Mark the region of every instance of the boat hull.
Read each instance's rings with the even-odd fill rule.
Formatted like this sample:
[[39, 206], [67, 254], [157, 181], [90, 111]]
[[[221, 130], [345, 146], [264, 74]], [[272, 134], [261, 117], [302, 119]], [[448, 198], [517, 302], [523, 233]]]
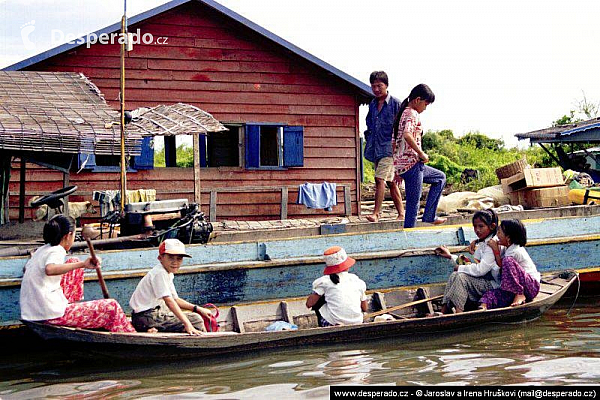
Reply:
[[[402, 286], [410, 287], [445, 282], [452, 271], [452, 267], [448, 261], [434, 255], [431, 249], [442, 244], [459, 249], [475, 237], [470, 226], [450, 226], [441, 228], [422, 228], [354, 234], [327, 235], [312, 237], [205, 245], [190, 245], [188, 251], [192, 254], [175, 278], [175, 284], [181, 297], [199, 304], [210, 302], [217, 304], [237, 303], [279, 298], [302, 296], [309, 292], [312, 282], [321, 275], [323, 266], [321, 256], [323, 249], [335, 243], [342, 246], [358, 261], [352, 270], [365, 281], [369, 290]], [[589, 216], [526, 221], [529, 241], [527, 249], [540, 272], [559, 271], [574, 268], [582, 272], [582, 284], [579, 294], [600, 294], [600, 216]], [[103, 273], [110, 293], [129, 314], [129, 299], [139, 281], [156, 263], [156, 248], [98, 252], [103, 260]], [[18, 325], [20, 316], [19, 291], [23, 267], [28, 259], [24, 257], [0, 258], [0, 328]], [[85, 286], [86, 299], [103, 298], [95, 274], [87, 274]], [[564, 237], [574, 231], [578, 235]]]
[[44, 339], [64, 345], [77, 356], [88, 358], [105, 357], [109, 359], [142, 360], [196, 358], [202, 356], [232, 353], [245, 353], [267, 349], [338, 343], [349, 343], [358, 341], [393, 338], [397, 343], [409, 343], [422, 341], [429, 335], [446, 334], [453, 331], [483, 326], [487, 324], [527, 322], [536, 319], [561, 298], [576, 278], [575, 273], [567, 280], [559, 280], [561, 285], [547, 286], [553, 293], [539, 296], [532, 302], [521, 306], [484, 311], [480, 310], [465, 313], [422, 318], [401, 319], [383, 322], [369, 322], [361, 324], [271, 332], [266, 331], [234, 334], [228, 332], [211, 334], [202, 337], [183, 334], [119, 334], [53, 326], [41, 323], [26, 322], [27, 326]]

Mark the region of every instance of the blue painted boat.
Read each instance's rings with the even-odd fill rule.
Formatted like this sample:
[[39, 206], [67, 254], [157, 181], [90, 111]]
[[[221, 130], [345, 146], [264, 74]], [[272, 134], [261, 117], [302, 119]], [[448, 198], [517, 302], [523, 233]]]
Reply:
[[[448, 261], [433, 254], [433, 248], [443, 244], [457, 252], [476, 237], [470, 224], [441, 227], [420, 228], [352, 234], [327, 235], [297, 238], [198, 245], [189, 245], [188, 252], [194, 257], [187, 260], [174, 280], [180, 296], [200, 304], [208, 302], [219, 304], [240, 303], [269, 299], [302, 296], [310, 292], [312, 281], [322, 274], [321, 255], [324, 249], [335, 244], [343, 247], [358, 261], [352, 270], [366, 282], [369, 290], [403, 286], [413, 286], [445, 282], [452, 269]], [[587, 273], [597, 278], [600, 273], [600, 216], [589, 216], [531, 220], [525, 222], [528, 232], [528, 251], [541, 272], [559, 271], [574, 268], [580, 272], [583, 282]], [[110, 294], [129, 312], [129, 299], [141, 277], [158, 262], [156, 249], [98, 251], [103, 261], [103, 272]], [[27, 257], [0, 257], [0, 327], [13, 327], [20, 324], [19, 290], [22, 273]], [[86, 276], [86, 299], [102, 298], [96, 275]]]

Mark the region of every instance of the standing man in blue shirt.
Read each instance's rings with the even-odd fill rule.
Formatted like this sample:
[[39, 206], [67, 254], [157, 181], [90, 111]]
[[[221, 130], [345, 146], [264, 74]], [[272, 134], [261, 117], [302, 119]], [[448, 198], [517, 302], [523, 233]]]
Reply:
[[404, 219], [404, 210], [399, 185], [394, 181], [395, 173], [393, 161], [392, 139], [393, 135], [393, 124], [400, 107], [400, 101], [388, 93], [388, 75], [383, 71], [373, 71], [370, 76], [371, 89], [375, 97], [370, 103], [366, 121], [367, 129], [365, 133], [366, 144], [364, 153], [364, 157], [375, 164], [375, 179], [376, 185], [374, 210], [372, 215], [366, 216], [370, 222], [378, 222], [385, 193], [385, 185], [389, 187], [391, 196], [398, 213], [398, 219]]

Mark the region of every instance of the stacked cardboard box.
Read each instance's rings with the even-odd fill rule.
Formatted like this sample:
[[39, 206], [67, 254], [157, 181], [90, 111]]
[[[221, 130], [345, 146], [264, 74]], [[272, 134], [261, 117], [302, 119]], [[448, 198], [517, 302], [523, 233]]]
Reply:
[[560, 168], [526, 168], [512, 176], [502, 179], [501, 182], [504, 193], [508, 195], [513, 205], [521, 204], [525, 208], [554, 207], [562, 206], [570, 204], [568, 197], [569, 189], [564, 183], [563, 177]]

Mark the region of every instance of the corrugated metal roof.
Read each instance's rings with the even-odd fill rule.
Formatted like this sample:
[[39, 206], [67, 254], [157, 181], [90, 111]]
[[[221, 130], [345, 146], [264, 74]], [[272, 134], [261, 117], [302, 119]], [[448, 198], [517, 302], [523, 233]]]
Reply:
[[593, 119], [572, 124], [551, 127], [544, 129], [524, 133], [520, 133], [515, 135], [518, 139], [529, 139], [533, 142], [562, 142], [560, 141], [576, 142], [580, 139], [586, 142], [600, 142], [600, 118], [595, 118]]
[[600, 123], [593, 123], [593, 124], [581, 126], [571, 129], [561, 132], [561, 136], [570, 135], [574, 133], [587, 131], [588, 130], [593, 129], [600, 128]]
[[[106, 103], [98, 88], [82, 74], [74, 73], [22, 71], [0, 71], [0, 150], [68, 153], [73, 154], [80, 153], [110, 155], [120, 155], [120, 114]], [[141, 148], [141, 129], [127, 125], [126, 152], [130, 155], [139, 155]]]
[[[128, 24], [133, 25], [175, 8], [181, 5], [197, 1], [232, 19], [279, 45], [341, 79], [355, 88], [363, 97], [362, 101], [367, 103], [372, 96], [370, 86], [351, 76], [278, 36], [257, 24], [247, 19], [224, 6], [212, 0], [174, 0], [143, 13], [137, 15], [128, 19]], [[67, 43], [39, 54], [31, 57], [7, 67], [3, 70], [19, 70], [40, 62], [45, 60], [51, 57], [65, 52], [79, 46], [85, 45], [87, 39], [92, 33], [82, 37], [84, 41], [76, 40], [71, 44]], [[120, 22], [94, 32], [98, 36], [104, 33], [112, 33], [120, 30]]]

